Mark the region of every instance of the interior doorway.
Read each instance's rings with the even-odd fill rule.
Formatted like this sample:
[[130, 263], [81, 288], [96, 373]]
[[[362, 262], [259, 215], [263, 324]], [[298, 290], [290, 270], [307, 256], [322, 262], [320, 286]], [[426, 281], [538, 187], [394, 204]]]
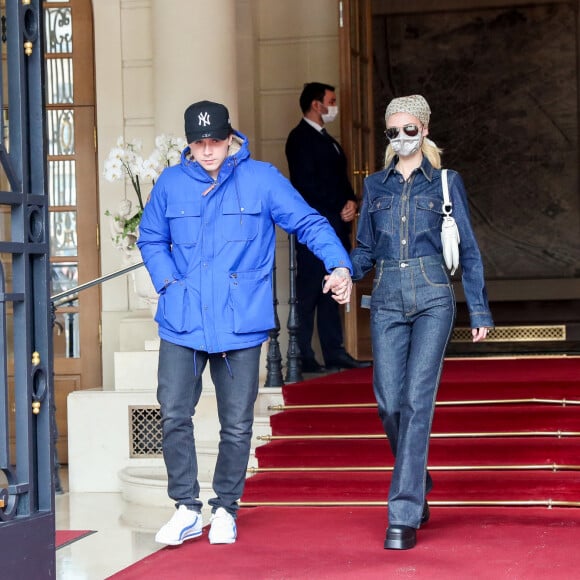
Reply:
[[[349, 105], [342, 108], [341, 121], [341, 139], [348, 161], [352, 184], [359, 201], [362, 200], [364, 178], [375, 170], [373, 162], [375, 155], [374, 120], [372, 115], [373, 107], [373, 50], [371, 0], [340, 0], [339, 6], [340, 87], [341, 99]], [[370, 295], [372, 287], [372, 272], [353, 286], [350, 309], [345, 314], [345, 332], [344, 341], [347, 352], [359, 360], [372, 360], [370, 332], [369, 310], [362, 307], [363, 297]], [[352, 230], [353, 248], [355, 243], [358, 219], [355, 217]]]
[[[94, 66], [94, 51], [92, 5], [91, 0], [67, 0], [43, 2], [44, 14], [46, 74], [46, 100], [51, 246], [51, 296], [99, 277], [98, 216]], [[59, 436], [57, 444], [58, 458], [61, 463], [68, 463], [67, 420], [67, 396], [74, 390], [101, 387], [100, 290], [95, 286], [59, 304], [55, 312], [54, 341], [55, 404]]]
[[[460, 171], [468, 190], [472, 220], [483, 254], [489, 296], [499, 339], [476, 345], [458, 338], [450, 347], [450, 353], [465, 354], [524, 352], [579, 352], [580, 348], [580, 208], [578, 160], [578, 35], [577, 2], [453, 2], [368, 0], [370, 2], [344, 2], [343, 11], [358, 15], [359, 26], [342, 29], [341, 58], [356, 61], [357, 50], [351, 46], [367, 33], [370, 39], [370, 71], [352, 64], [351, 70], [358, 74], [356, 83], [346, 75], [340, 89], [354, 92], [349, 97], [355, 112], [360, 105], [370, 107], [373, 156], [369, 158], [368, 171], [381, 169], [384, 150], [384, 110], [391, 97], [421, 92], [433, 109], [429, 134], [443, 150], [443, 164]], [[366, 348], [368, 316], [361, 312], [359, 295], [354, 323], [347, 325], [348, 341]], [[469, 325], [460, 282], [457, 278], [458, 330]], [[363, 92], [355, 93], [369, 76], [372, 80], [372, 99]], [[357, 113], [343, 130], [357, 136]], [[353, 167], [353, 180], [364, 166], [356, 161]], [[356, 137], [345, 145], [356, 150]], [[368, 19], [363, 18], [367, 4], [371, 12]]]

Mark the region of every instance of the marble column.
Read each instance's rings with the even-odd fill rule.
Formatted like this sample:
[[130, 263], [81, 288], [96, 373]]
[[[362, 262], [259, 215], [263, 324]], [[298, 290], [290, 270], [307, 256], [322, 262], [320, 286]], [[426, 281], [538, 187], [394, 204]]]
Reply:
[[223, 103], [228, 107], [234, 127], [238, 121], [238, 103], [236, 43], [236, 0], [215, 0], [199, 2], [185, 2], [181, 0], [152, 0], [152, 29], [154, 69], [154, 95], [156, 134], [163, 132], [183, 135], [183, 112], [188, 105], [196, 101], [205, 99]]

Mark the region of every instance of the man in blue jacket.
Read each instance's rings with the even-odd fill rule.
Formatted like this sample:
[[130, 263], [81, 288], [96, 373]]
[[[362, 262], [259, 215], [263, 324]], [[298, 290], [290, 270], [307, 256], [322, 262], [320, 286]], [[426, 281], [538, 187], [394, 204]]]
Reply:
[[235, 542], [238, 502], [242, 494], [250, 450], [255, 401], [257, 396], [261, 346], [275, 324], [272, 296], [272, 276], [276, 240], [275, 225], [293, 234], [326, 264], [324, 292], [330, 292], [338, 303], [348, 303], [352, 286], [350, 258], [326, 219], [309, 206], [273, 165], [251, 159], [246, 136], [232, 129], [226, 106], [204, 100], [187, 107], [184, 116], [188, 147], [184, 150], [180, 164], [166, 169], [155, 184], [141, 221], [138, 245], [159, 298], [156, 316], [160, 339], [157, 397], [160, 405], [163, 439], [163, 453], [168, 475], [168, 493], [178, 509], [156, 535], [156, 541], [175, 546], [202, 534], [200, 490], [192, 418], [202, 390], [201, 375], [208, 361], [215, 388], [221, 431], [213, 488], [216, 496], [209, 501], [212, 511], [209, 541], [214, 544]]

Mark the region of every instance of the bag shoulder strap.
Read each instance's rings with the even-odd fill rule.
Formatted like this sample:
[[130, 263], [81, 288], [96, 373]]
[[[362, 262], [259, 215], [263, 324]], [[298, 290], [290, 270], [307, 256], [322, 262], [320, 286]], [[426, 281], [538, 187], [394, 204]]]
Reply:
[[452, 204], [450, 199], [448, 182], [447, 169], [442, 169], [441, 174], [442, 185], [443, 193], [443, 211], [446, 215], [450, 215], [452, 210]]

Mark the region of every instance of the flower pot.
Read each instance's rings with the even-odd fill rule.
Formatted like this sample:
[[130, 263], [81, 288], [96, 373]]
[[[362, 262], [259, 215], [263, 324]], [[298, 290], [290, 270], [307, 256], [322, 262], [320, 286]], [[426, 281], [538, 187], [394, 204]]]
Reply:
[[[148, 272], [144, 266], [143, 266], [134, 270], [130, 273], [133, 281], [134, 292], [148, 305], [152, 316], [154, 317], [156, 313], [158, 300], [158, 295], [154, 287]], [[133, 265], [143, 260], [138, 249], [134, 249], [133, 251], [126, 253], [125, 258], [126, 265]]]

